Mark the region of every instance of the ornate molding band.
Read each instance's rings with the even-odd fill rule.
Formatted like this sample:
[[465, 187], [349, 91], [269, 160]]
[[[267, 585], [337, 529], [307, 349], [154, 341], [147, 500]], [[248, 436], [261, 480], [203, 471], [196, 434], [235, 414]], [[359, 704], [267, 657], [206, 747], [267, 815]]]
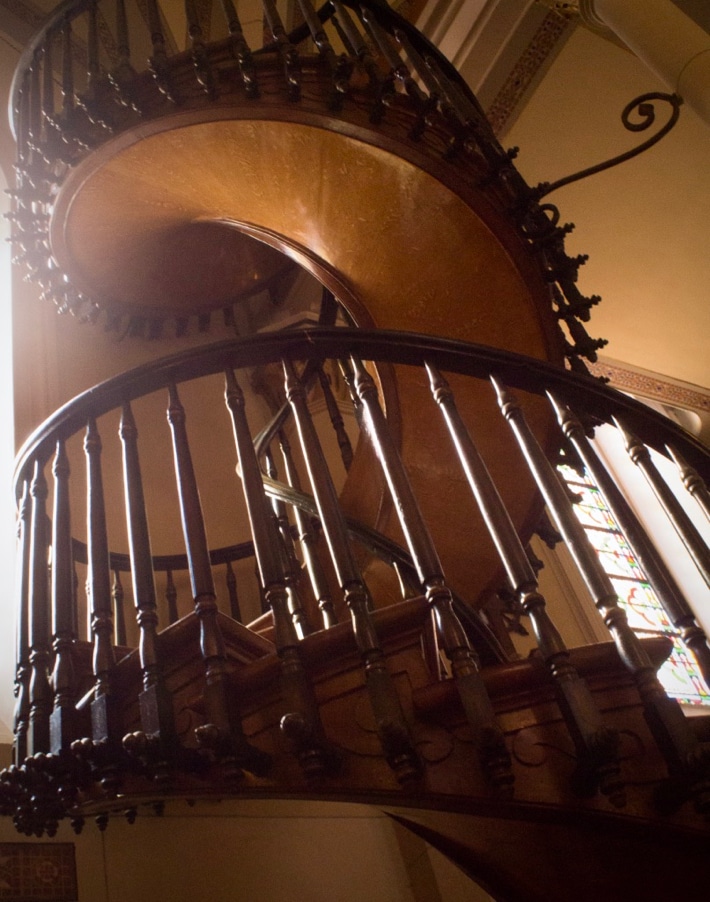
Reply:
[[640, 396], [657, 400], [670, 405], [705, 413], [710, 413], [710, 392], [697, 386], [668, 379], [648, 371], [632, 369], [608, 361], [587, 364], [589, 370], [594, 376], [607, 378], [613, 387]]
[[544, 18], [527, 47], [510, 73], [503, 86], [495, 97], [486, 113], [496, 135], [502, 133], [511, 115], [551, 54], [557, 44], [570, 26], [570, 18], [551, 10]]

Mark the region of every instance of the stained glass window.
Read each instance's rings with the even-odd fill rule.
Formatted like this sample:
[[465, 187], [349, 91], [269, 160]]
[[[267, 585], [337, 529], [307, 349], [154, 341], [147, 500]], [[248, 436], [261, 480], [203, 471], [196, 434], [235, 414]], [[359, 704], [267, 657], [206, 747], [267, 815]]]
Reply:
[[666, 635], [674, 642], [670, 657], [659, 670], [659, 677], [668, 694], [682, 703], [690, 705], [710, 705], [710, 691], [704, 681], [694, 657], [681, 640], [679, 633], [673, 626], [596, 485], [586, 475], [582, 476], [568, 466], [560, 466], [560, 472], [574, 494], [580, 498], [574, 506], [576, 513], [613, 584], [633, 630], [640, 636]]

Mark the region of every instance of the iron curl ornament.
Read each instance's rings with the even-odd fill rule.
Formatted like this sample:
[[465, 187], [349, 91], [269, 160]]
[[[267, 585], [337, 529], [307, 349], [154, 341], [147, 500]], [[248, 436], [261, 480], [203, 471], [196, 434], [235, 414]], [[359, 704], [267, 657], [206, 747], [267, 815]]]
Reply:
[[[651, 127], [656, 122], [656, 112], [655, 101], [661, 101], [670, 104], [670, 115], [667, 121], [658, 132], [636, 147], [602, 163], [592, 166], [553, 182], [541, 182], [533, 190], [534, 199], [538, 200], [565, 186], [618, 165], [644, 152], [653, 146], [669, 133], [678, 121], [683, 100], [676, 94], [660, 92], [648, 92], [630, 101], [622, 111], [621, 120], [623, 125], [628, 131], [641, 132]], [[634, 113], [639, 117], [638, 121], [631, 120]]]

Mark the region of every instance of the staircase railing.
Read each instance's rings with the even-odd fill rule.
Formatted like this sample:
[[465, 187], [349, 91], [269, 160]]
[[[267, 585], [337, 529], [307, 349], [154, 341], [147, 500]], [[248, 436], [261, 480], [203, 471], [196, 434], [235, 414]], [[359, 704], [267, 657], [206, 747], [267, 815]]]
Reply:
[[[250, 117], [259, 106], [259, 115], [288, 120], [291, 110], [304, 109], [327, 129], [341, 120], [347, 132], [400, 153], [408, 146], [413, 159], [456, 169], [457, 178], [485, 197], [494, 210], [503, 210], [541, 267], [550, 286], [550, 305], [562, 327], [564, 350], [574, 367], [583, 368], [582, 358], [593, 360], [603, 341], [589, 337], [584, 325], [599, 298], [582, 296], [575, 282], [584, 257], [569, 257], [564, 251], [564, 237], [574, 226], [561, 224], [555, 205], [538, 203], [540, 193], [528, 186], [512, 164], [515, 152], [502, 149], [474, 96], [454, 68], [408, 21], [378, 0], [333, 0], [316, 10], [308, 0], [298, 0], [298, 16], [303, 22], [289, 32], [273, 0], [236, 4], [223, 0], [214, 24], [203, 22], [196, 4], [188, 0], [177, 25], [172, 10], [151, 0], [143, 7], [116, 0], [81, 0], [61, 4], [22, 54], [13, 85], [9, 111], [18, 145], [17, 177], [12, 217], [15, 260], [23, 263], [59, 309], [90, 319], [98, 316], [106, 299], [87, 296], [64, 275], [54, 258], [49, 236], [52, 204], [67, 174], [100, 146], [123, 133], [177, 112], [224, 106], [221, 115]], [[184, 28], [186, 45], [175, 39], [175, 28]], [[255, 17], [259, 26], [249, 32], [246, 22]], [[158, 321], [147, 330], [161, 331]]]
[[[268, 773], [267, 754], [245, 739], [241, 712], [250, 699], [236, 696], [224, 631], [233, 613], [214, 581], [206, 524], [220, 518], [250, 533], [264, 598], [273, 619], [273, 647], [279, 662], [284, 732], [308, 780], [329, 773], [334, 764], [306, 663], [314, 637], [351, 626], [384, 758], [402, 787], [418, 780], [423, 766], [394, 687], [378, 630], [378, 588], [370, 588], [339, 500], [334, 472], [340, 449], [323, 450], [331, 426], [314, 419], [306, 386], [298, 376], [304, 362], [332, 360], [348, 369], [362, 442], [370, 444], [399, 517], [421, 601], [431, 614], [431, 626], [421, 625], [430, 679], [455, 687], [473, 737], [479, 767], [492, 790], [507, 797], [513, 789], [514, 771], [475, 648], [457, 615], [451, 591], [379, 400], [373, 362], [420, 367], [432, 387], [431, 409], [421, 416], [445, 416], [455, 450], [499, 555], [503, 572], [529, 618], [580, 763], [581, 783], [623, 805], [617, 734], [607, 727], [548, 612], [527, 555], [476, 446], [474, 435], [485, 425], [463, 422], [444, 372], [469, 378], [468, 392], [493, 392], [533, 475], [640, 696], [646, 719], [680, 798], [693, 797], [700, 808], [707, 808], [707, 767], [697, 735], [657, 680], [654, 661], [629, 627], [615, 593], [575, 519], [570, 501], [526, 419], [525, 404], [512, 393], [550, 396], [569, 440], [612, 503], [621, 489], [606, 472], [586, 434], [593, 423], [622, 423], [633, 457], [651, 473], [647, 447], [682, 460], [686, 485], [706, 511], [710, 456], [703, 445], [663, 417], [591, 379], [506, 352], [418, 335], [324, 327], [221, 343], [148, 364], [103, 383], [66, 405], [37, 430], [22, 450], [17, 467], [20, 561], [17, 677], [16, 766], [3, 776], [4, 809], [46, 826], [78, 806], [77, 785], [95, 784], [112, 799], [133, 759], [161, 785], [172, 774], [217, 767], [224, 778], [241, 770]], [[155, 423], [141, 420], [144, 400], [158, 392], [166, 393], [178, 500], [199, 640], [204, 700], [201, 721], [191, 735], [178, 739], [161, 649], [170, 632], [159, 614], [154, 577], [162, 565], [151, 549], [165, 527], [154, 494], [167, 494], [166, 460], [150, 465]], [[114, 634], [109, 534], [116, 529], [116, 501], [106, 506], [101, 449], [112, 413], [119, 423], [130, 568], [141, 681], [134, 700], [139, 719], [129, 723]], [[254, 449], [255, 398], [244, 393], [251, 367], [284, 367], [284, 391], [296, 423], [278, 449], [286, 488], [263, 476]], [[239, 476], [228, 465], [216, 512], [203, 508], [193, 455], [206, 447], [212, 472], [226, 450], [219, 437], [216, 393], [224, 390]], [[71, 535], [86, 508], [87, 595], [91, 627], [91, 665], [78, 654], [76, 556]], [[710, 649], [688, 601], [676, 595], [667, 613], [688, 640], [706, 677], [710, 676]], [[707, 575], [707, 554], [685, 514], [666, 504], [696, 566]], [[196, 445], [187, 438], [190, 412], [210, 409], [210, 429]], [[84, 499], [79, 501], [69, 473], [84, 468], [87, 480]], [[315, 536], [297, 512], [317, 513], [323, 536]], [[636, 524], [634, 537], [648, 552], [654, 544]], [[139, 447], [137, 422], [150, 433], [149, 447]], [[241, 489], [246, 511], [240, 515], [231, 500]], [[40, 793], [36, 788], [44, 763], [49, 784]], [[51, 469], [52, 517], [46, 514]], [[76, 446], [83, 432], [84, 465]], [[214, 384], [217, 373], [225, 379], [223, 390]], [[297, 576], [306, 566], [310, 585]], [[662, 499], [661, 476], [652, 474]], [[78, 691], [89, 679], [89, 696]], [[140, 474], [150, 470], [152, 485]]]

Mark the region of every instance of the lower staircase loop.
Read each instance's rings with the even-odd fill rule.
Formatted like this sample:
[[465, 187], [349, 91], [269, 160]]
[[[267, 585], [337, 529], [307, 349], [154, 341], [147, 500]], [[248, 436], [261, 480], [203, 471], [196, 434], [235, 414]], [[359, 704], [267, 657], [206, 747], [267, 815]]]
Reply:
[[[570, 520], [570, 501], [547, 462], [549, 420], [526, 419], [546, 392], [571, 411], [579, 407], [609, 424], [623, 416], [644, 443], [661, 451], [670, 443], [699, 474], [708, 472], [707, 453], [693, 440], [633, 401], [552, 364], [451, 340], [338, 327], [318, 327], [231, 341], [187, 351], [115, 378], [66, 406], [32, 436], [20, 455], [17, 472], [21, 574], [15, 764], [0, 775], [0, 806], [24, 832], [54, 832], [59, 821], [98, 817], [104, 827], [114, 815], [177, 799], [338, 798], [449, 812], [488, 812], [514, 821], [537, 806], [562, 815], [576, 810], [605, 819], [621, 816], [685, 834], [704, 831], [710, 778], [704, 718], [688, 720], [654, 675], [671, 648], [669, 639], [636, 637]], [[487, 393], [492, 372], [502, 407], [561, 532], [593, 588], [613, 641], [604, 645], [567, 648], [526, 550], [531, 528], [511, 509], [525, 481], [501, 479], [491, 454], [478, 444], [482, 425], [459, 403], [463, 394]], [[468, 536], [466, 581], [448, 586], [448, 560], [430, 529], [426, 479], [413, 464], [387, 374], [407, 368], [425, 388], [431, 413], [444, 412], [444, 431], [430, 433], [438, 456], [446, 440], [465, 478], [465, 496], [446, 500], [448, 526]], [[487, 589], [478, 572], [478, 547], [489, 539], [499, 559], [497, 578], [506, 580], [538, 643], [528, 660], [506, 654], [507, 635], [491, 631]], [[145, 476], [173, 457], [175, 506], [166, 508]], [[116, 455], [123, 461], [123, 487], [104, 477]], [[334, 418], [322, 391], [325, 372], [339, 416]], [[86, 498], [73, 476], [86, 456]], [[209, 413], [209, 443], [196, 442], [205, 412]], [[676, 600], [675, 618], [693, 624], [692, 612]], [[472, 502], [482, 518], [478, 533], [467, 522]], [[123, 604], [125, 618], [118, 643], [114, 607]], [[75, 532], [88, 502], [90, 533]], [[353, 455], [346, 464], [340, 452], [344, 430]], [[380, 515], [364, 523], [359, 516], [374, 508]], [[225, 371], [227, 411], [220, 399]], [[168, 425], [160, 415], [167, 395]], [[269, 405], [258, 386], [269, 385]], [[51, 487], [52, 517], [45, 512]]]

